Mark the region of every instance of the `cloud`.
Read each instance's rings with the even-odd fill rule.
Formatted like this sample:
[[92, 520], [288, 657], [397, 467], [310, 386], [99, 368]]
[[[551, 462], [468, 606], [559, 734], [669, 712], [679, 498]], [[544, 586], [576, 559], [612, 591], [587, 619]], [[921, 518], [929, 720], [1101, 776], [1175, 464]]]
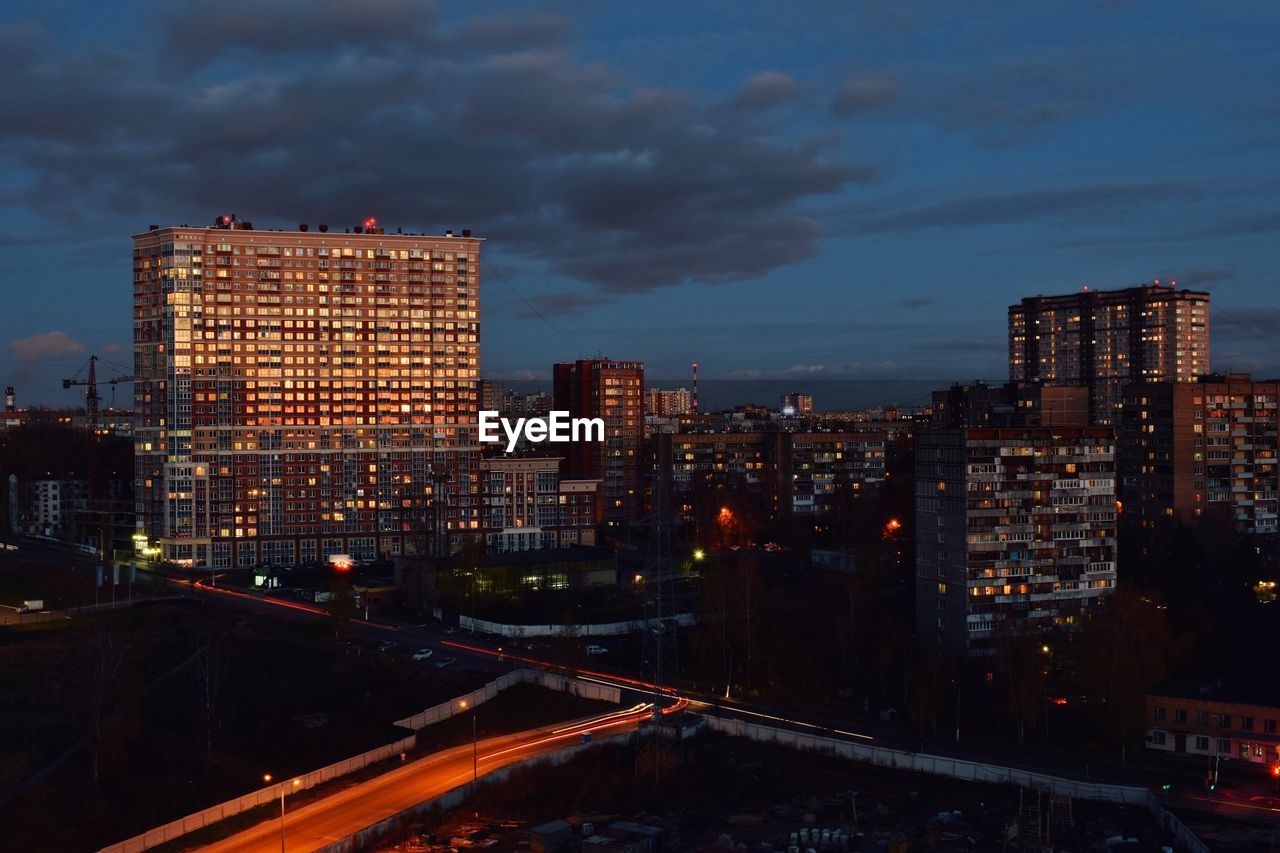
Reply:
[[765, 71], [748, 78], [733, 96], [726, 101], [726, 106], [735, 109], [750, 111], [767, 110], [793, 99], [799, 89], [793, 77], [777, 71]]
[[[354, 4], [333, 0], [230, 0], [162, 17], [156, 24], [163, 50], [125, 55], [70, 47], [44, 54], [0, 56], [0, 65], [23, 84], [0, 90], [0, 155], [27, 174], [21, 201], [49, 220], [94, 238], [122, 222], [196, 223], [229, 208], [268, 228], [302, 222], [355, 223], [370, 215], [416, 231], [468, 226], [514, 257], [611, 293], [641, 292], [688, 282], [716, 284], [748, 279], [817, 255], [824, 226], [810, 208], [812, 201], [876, 179], [877, 169], [848, 161], [836, 139], [792, 130], [744, 129], [741, 114], [683, 91], [645, 86], [602, 64], [574, 60], [566, 22], [547, 15], [479, 18], [445, 29], [428, 4], [399, 0]], [[759, 108], [786, 95], [786, 76], [769, 71], [744, 83], [742, 105]]]
[[367, 45], [410, 44], [429, 40], [435, 21], [435, 4], [426, 0], [362, 0], [358, 4], [340, 0], [309, 0], [305, 5], [291, 0], [222, 0], [215, 4], [178, 7], [165, 17], [162, 47], [169, 57], [203, 64], [231, 51], [286, 53], [325, 53], [344, 47]]
[[1178, 270], [1167, 270], [1158, 277], [1163, 282], [1175, 282], [1179, 288], [1198, 289], [1212, 289], [1225, 285], [1234, 284], [1238, 279], [1238, 271], [1233, 268], [1204, 268], [1191, 267]]
[[890, 105], [898, 99], [899, 91], [897, 81], [886, 75], [879, 74], [860, 77], [849, 80], [842, 85], [831, 102], [831, 111], [837, 116], [848, 117], [858, 113]]
[[938, 339], [930, 339], [919, 342], [917, 346], [923, 349], [948, 351], [957, 353], [964, 352], [984, 353], [1005, 352], [1007, 348], [1007, 342], [1002, 338]]
[[85, 345], [61, 331], [53, 331], [10, 341], [10, 347], [15, 357], [25, 361], [76, 355], [85, 352]]
[[1138, 84], [1134, 79], [1148, 72], [1123, 50], [1099, 47], [1090, 51], [1066, 50], [1036, 53], [1028, 57], [999, 62], [970, 73], [947, 73], [950, 69], [936, 68], [926, 77], [939, 82], [921, 94], [919, 107], [932, 114], [944, 129], [967, 133], [986, 146], [1000, 146], [1046, 137], [1054, 128], [1074, 119], [1099, 112], [1125, 98]]
[[1280, 308], [1257, 305], [1255, 306], [1236, 306], [1214, 310], [1211, 317], [1212, 333], [1215, 338], [1224, 338], [1234, 340], [1253, 340], [1266, 343], [1274, 348], [1276, 340], [1280, 339]]
[[602, 304], [607, 304], [613, 300], [602, 296], [584, 293], [567, 292], [538, 293], [528, 297], [528, 310], [524, 316], [531, 317], [544, 317], [580, 314], [583, 309]]
[[936, 299], [926, 298], [909, 298], [901, 301], [902, 306], [912, 309], [918, 309], [935, 303]]
[[963, 197], [885, 212], [880, 208], [868, 208], [853, 215], [859, 230], [875, 232], [905, 231], [945, 227], [968, 227], [1022, 223], [1034, 219], [1094, 219], [1138, 210], [1165, 203], [1195, 201], [1207, 197], [1208, 192], [1194, 185], [1176, 182], [1148, 182], [1087, 185], [1067, 188], [1054, 188], [1005, 194]]

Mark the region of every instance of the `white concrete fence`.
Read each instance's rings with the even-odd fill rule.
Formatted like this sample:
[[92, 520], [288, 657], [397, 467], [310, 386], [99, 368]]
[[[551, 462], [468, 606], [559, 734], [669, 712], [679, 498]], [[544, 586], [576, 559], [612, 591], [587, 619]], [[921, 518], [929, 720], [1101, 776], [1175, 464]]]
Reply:
[[618, 688], [594, 682], [586, 682], [554, 673], [524, 669], [517, 669], [498, 678], [470, 693], [439, 704], [410, 717], [396, 721], [395, 725], [416, 731], [456, 715], [494, 698], [504, 689], [519, 683], [533, 683], [558, 692], [569, 692], [578, 697], [614, 703], [620, 702], [621, 695]]
[[[659, 625], [658, 620], [634, 620], [618, 622], [574, 625], [554, 624], [536, 625], [498, 623], [460, 615], [459, 626], [464, 630], [473, 630], [483, 633], [512, 638], [539, 637], [595, 637], [618, 636], [642, 631]], [[691, 627], [697, 624], [693, 613], [682, 613], [671, 616], [679, 627]]]
[[[260, 806], [278, 801], [282, 785], [276, 783], [189, 815], [102, 849], [101, 853], [134, 853], [155, 847], [225, 819]], [[289, 794], [307, 789], [395, 756], [412, 748], [417, 736], [409, 736], [390, 744], [338, 762], [312, 772], [283, 780]], [[295, 777], [300, 781], [296, 786], [291, 783]]]
[[815, 751], [874, 765], [984, 783], [1017, 785], [1077, 799], [1132, 805], [1147, 809], [1162, 828], [1171, 834], [1182, 849], [1195, 853], [1209, 853], [1209, 848], [1175, 816], [1162, 807], [1153, 793], [1146, 788], [1089, 783], [1021, 769], [966, 760], [891, 749], [834, 738], [802, 733], [735, 719], [707, 717], [710, 728], [729, 735], [801, 750]]
[[[535, 683], [553, 690], [570, 692], [580, 697], [615, 703], [621, 699], [618, 688], [592, 682], [586, 682], [553, 673], [521, 669], [503, 675], [470, 693], [427, 709], [411, 717], [394, 723], [415, 733], [395, 742], [299, 776], [284, 780], [290, 795], [399, 755], [413, 748], [416, 741], [416, 731], [464, 712], [496, 696], [504, 689], [519, 683]], [[103, 849], [99, 853], [135, 853], [152, 848], [246, 811], [278, 800], [281, 786], [276, 783], [173, 821]], [[292, 785], [293, 778], [300, 780], [297, 786]]]

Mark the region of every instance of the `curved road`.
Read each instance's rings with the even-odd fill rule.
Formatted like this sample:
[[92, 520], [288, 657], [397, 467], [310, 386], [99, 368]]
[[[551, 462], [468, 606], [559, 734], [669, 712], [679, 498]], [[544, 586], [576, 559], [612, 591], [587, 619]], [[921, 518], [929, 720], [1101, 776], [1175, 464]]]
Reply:
[[[312, 851], [339, 840], [398, 813], [470, 782], [473, 774], [473, 747], [469, 744], [436, 753], [286, 813], [284, 827], [285, 851]], [[515, 734], [499, 736], [480, 741], [474, 754], [480, 776], [520, 761], [566, 748], [580, 741], [584, 733], [607, 736], [633, 731], [650, 712], [648, 706], [638, 705], [631, 708], [599, 715], [570, 723], [552, 725]], [[271, 852], [281, 850], [281, 823], [277, 812], [275, 817], [203, 849], [225, 853]]]

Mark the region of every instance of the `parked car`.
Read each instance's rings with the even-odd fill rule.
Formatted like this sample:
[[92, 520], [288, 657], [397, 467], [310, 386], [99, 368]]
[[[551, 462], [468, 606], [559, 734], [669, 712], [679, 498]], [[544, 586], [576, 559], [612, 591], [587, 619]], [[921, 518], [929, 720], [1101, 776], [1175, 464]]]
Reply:
[[593, 656], [607, 654], [608, 649], [602, 646], [594, 644], [586, 646], [586, 653]]
[[427, 648], [423, 648], [413, 653], [412, 658], [415, 661], [424, 661], [430, 659], [433, 655], [433, 651]]
[[457, 662], [455, 657], [444, 657], [435, 663], [436, 668], [444, 668], [452, 665]]
[[385, 653], [390, 652], [395, 650], [399, 647], [397, 643], [390, 641], [384, 641], [377, 644], [377, 651]]

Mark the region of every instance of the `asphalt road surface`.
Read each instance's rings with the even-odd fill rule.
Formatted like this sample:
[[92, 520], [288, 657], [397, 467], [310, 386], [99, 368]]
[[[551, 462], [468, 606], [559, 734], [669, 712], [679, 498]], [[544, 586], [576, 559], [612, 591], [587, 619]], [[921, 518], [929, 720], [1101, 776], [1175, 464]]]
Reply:
[[[474, 748], [469, 744], [433, 754], [286, 813], [283, 825], [285, 851], [311, 851], [342, 839], [402, 811], [472, 781], [474, 761], [480, 776], [514, 763], [569, 747], [580, 742], [585, 732], [597, 738], [632, 732], [650, 712], [645, 705], [579, 720], [482, 740]], [[279, 815], [204, 849], [221, 853], [269, 852], [281, 850], [281, 823]]]

